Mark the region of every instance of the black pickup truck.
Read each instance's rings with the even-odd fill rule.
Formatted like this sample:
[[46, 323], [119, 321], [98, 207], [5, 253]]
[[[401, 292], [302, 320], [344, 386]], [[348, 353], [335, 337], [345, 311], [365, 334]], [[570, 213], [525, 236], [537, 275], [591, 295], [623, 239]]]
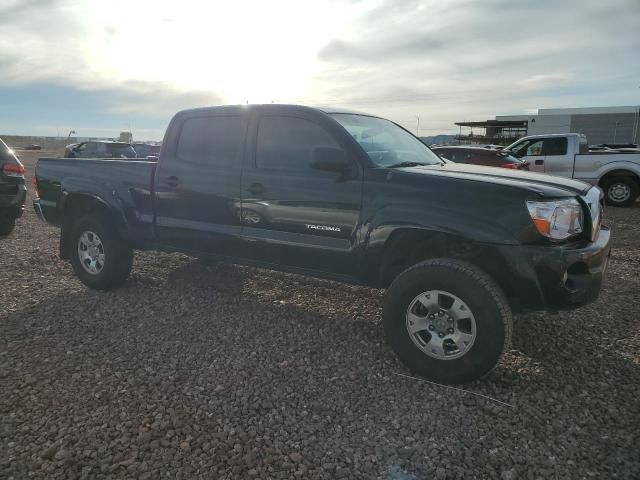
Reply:
[[351, 111], [287, 105], [254, 105], [183, 110], [173, 118], [166, 133], [158, 162], [41, 158], [37, 164], [35, 209], [42, 218], [61, 227], [60, 255], [71, 262], [78, 277], [90, 288], [107, 289], [123, 284], [132, 268], [133, 249], [183, 251], [233, 262], [387, 289], [383, 318], [385, 334], [393, 350], [409, 368], [435, 381], [456, 383], [474, 380], [491, 370], [509, 344], [512, 328], [512, 311], [572, 309], [597, 298], [610, 249], [610, 230], [602, 224], [602, 191], [578, 181], [532, 173], [451, 163], [438, 157], [412, 134], [388, 120]]

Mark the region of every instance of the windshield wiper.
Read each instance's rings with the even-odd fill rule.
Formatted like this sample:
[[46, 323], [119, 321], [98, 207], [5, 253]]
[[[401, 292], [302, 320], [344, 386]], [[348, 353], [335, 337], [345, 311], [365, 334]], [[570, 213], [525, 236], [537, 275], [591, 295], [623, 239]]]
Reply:
[[431, 165], [429, 164], [420, 162], [410, 161], [404, 161], [399, 163], [391, 165], [385, 168], [398, 168], [409, 167], [424, 166]]

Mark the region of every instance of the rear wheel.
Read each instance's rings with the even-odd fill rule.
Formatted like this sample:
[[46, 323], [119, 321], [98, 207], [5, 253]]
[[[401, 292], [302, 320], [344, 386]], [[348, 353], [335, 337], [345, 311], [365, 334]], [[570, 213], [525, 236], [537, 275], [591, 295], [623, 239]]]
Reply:
[[605, 181], [604, 186], [605, 196], [607, 204], [613, 206], [624, 207], [629, 206], [634, 203], [640, 193], [638, 184], [633, 177], [620, 176], [622, 177], [614, 177]]
[[417, 264], [399, 275], [388, 290], [385, 301], [383, 319], [386, 338], [397, 355], [409, 369], [433, 381], [444, 383], [463, 383], [477, 379], [489, 372], [497, 363], [510, 341], [512, 329], [512, 320], [510, 308], [502, 291], [488, 275], [470, 263], [449, 259], [434, 259]]
[[12, 233], [15, 227], [15, 219], [11, 218], [1, 218], [0, 221], [0, 236], [6, 236]]
[[71, 233], [68, 240], [70, 243], [71, 263], [78, 278], [89, 288], [101, 290], [108, 290], [122, 285], [126, 280], [132, 268], [133, 252], [128, 243], [121, 238], [106, 216], [97, 214], [98, 215], [88, 215], [81, 217], [73, 223]]

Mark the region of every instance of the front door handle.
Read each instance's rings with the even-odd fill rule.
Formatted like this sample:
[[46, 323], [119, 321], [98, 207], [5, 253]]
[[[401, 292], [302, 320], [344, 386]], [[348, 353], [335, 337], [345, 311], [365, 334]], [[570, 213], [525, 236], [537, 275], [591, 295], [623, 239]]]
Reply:
[[248, 189], [251, 194], [258, 195], [266, 192], [267, 190], [262, 184], [258, 183], [254, 183], [250, 185], [249, 189]]
[[178, 186], [180, 182], [179, 181], [178, 177], [174, 176], [171, 176], [166, 179], [166, 185], [171, 188], [174, 188]]
[[540, 159], [539, 160], [535, 160], [535, 165], [542, 165], [544, 164], [544, 160]]

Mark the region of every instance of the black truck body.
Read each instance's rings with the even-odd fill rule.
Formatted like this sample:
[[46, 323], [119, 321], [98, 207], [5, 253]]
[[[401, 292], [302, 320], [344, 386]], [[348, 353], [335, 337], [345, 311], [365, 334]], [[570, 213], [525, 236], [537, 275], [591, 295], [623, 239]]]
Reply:
[[[407, 131], [385, 120], [348, 111], [287, 105], [259, 105], [195, 109], [177, 113], [167, 129], [158, 161], [41, 158], [36, 173], [38, 193], [34, 208], [43, 219], [62, 228], [60, 247], [61, 258], [87, 257], [73, 227], [79, 218], [99, 218], [126, 248], [180, 251], [216, 257], [230, 262], [258, 266], [386, 289], [414, 266], [439, 259], [453, 260], [453, 267], [436, 263], [430, 270], [478, 272], [477, 278], [488, 278], [509, 310], [557, 310], [577, 307], [597, 298], [610, 248], [610, 231], [602, 225], [602, 196], [598, 188], [570, 179], [504, 169], [456, 164], [438, 159], [426, 146], [414, 147]], [[582, 220], [578, 232], [561, 241], [543, 236], [527, 208], [546, 202], [568, 202]], [[444, 355], [440, 362], [421, 369], [391, 338], [392, 347], [410, 367], [434, 379], [448, 382], [464, 381], [487, 372], [489, 367], [460, 375], [450, 373], [466, 356]], [[113, 284], [95, 281], [79, 268], [75, 268], [81, 279], [94, 288], [107, 288]], [[408, 149], [395, 152], [383, 149], [389, 135]], [[408, 155], [425, 155], [426, 163], [407, 161], [388, 163]], [[431, 335], [422, 333], [413, 340], [418, 349]], [[506, 326], [498, 337], [505, 346], [511, 331]], [[94, 262], [104, 247], [92, 247]], [[448, 330], [441, 324], [445, 345]], [[481, 341], [479, 328], [472, 342]]]

